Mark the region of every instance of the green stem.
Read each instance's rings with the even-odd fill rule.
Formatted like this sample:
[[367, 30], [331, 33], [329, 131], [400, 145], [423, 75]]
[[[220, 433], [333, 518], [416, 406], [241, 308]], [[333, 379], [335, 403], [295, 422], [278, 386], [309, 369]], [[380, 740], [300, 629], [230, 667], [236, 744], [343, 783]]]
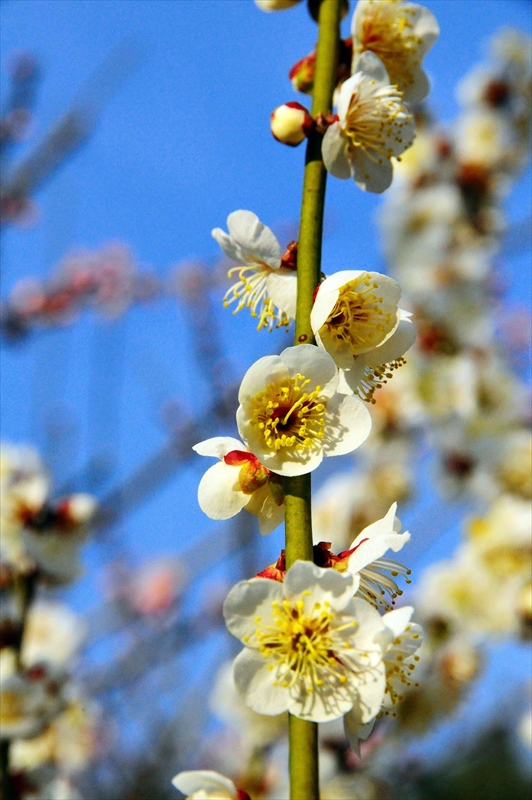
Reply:
[[[308, 141], [306, 155], [299, 234], [297, 274], [298, 278], [295, 344], [314, 343], [310, 320], [314, 291], [320, 280], [322, 240], [326, 179], [327, 175], [321, 155], [322, 135], [314, 131]], [[322, 0], [319, 10], [319, 29], [312, 109], [313, 116], [330, 113], [336, 79], [340, 32], [341, 0]], [[319, 800], [317, 724], [290, 716], [289, 729], [290, 800]], [[311, 475], [285, 478], [286, 565], [288, 569], [297, 559], [313, 561], [311, 515]]]

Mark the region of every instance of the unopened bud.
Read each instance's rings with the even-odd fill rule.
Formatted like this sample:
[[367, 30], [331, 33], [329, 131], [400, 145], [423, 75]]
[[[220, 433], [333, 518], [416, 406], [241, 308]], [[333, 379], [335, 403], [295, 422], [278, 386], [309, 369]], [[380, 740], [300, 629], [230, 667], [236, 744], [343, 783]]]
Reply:
[[311, 94], [313, 89], [315, 71], [316, 53], [312, 52], [297, 62], [291, 69], [289, 73], [289, 77], [295, 90], [307, 94]]
[[288, 102], [279, 107], [272, 112], [270, 119], [271, 130], [273, 135], [278, 141], [291, 146], [297, 146], [307, 137], [312, 129], [313, 123], [312, 119], [307, 110], [300, 104], [296, 102]]
[[262, 10], [268, 12], [279, 11], [283, 10], [288, 9], [296, 5], [301, 0], [255, 0], [255, 4]]
[[94, 515], [96, 511], [97, 505], [96, 501], [91, 495], [83, 493], [74, 494], [62, 501], [61, 505], [59, 506], [58, 513], [68, 525], [83, 525], [88, 523]]

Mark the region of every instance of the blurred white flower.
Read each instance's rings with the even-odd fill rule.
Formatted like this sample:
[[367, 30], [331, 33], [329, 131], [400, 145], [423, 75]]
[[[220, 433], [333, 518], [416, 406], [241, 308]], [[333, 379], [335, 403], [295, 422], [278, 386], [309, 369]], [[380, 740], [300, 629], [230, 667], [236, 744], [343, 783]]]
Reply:
[[198, 489], [198, 501], [201, 509], [212, 519], [223, 520], [234, 516], [243, 508], [258, 517], [261, 535], [266, 535], [270, 533], [284, 521], [284, 497], [282, 485], [272, 474], [239, 440], [229, 437], [215, 437], [197, 444], [192, 448], [200, 455], [217, 457], [221, 460], [207, 471], [200, 482]]
[[429, 91], [429, 83], [426, 75], [421, 66], [423, 58], [438, 38], [439, 26], [435, 17], [427, 8], [413, 3], [405, 3], [401, 0], [358, 0], [352, 21], [351, 31], [353, 36], [353, 59], [352, 72], [358, 71], [363, 52], [372, 51], [382, 61], [389, 75], [389, 83], [393, 83], [404, 95], [405, 102], [416, 103], [424, 99]]
[[43, 661], [59, 667], [67, 665], [77, 653], [85, 635], [85, 627], [83, 621], [63, 603], [37, 600], [30, 608], [25, 627], [22, 648], [22, 661], [25, 666], [29, 667]]
[[234, 662], [234, 683], [247, 704], [258, 713], [274, 715], [287, 710], [299, 718], [322, 722], [338, 718], [357, 705], [364, 723], [373, 718], [380, 708], [385, 687], [382, 651], [374, 639], [383, 626], [379, 614], [365, 601], [353, 597], [358, 581], [354, 576], [320, 568], [309, 562], [298, 561], [287, 571], [284, 582], [256, 578], [238, 583], [230, 592], [224, 605], [224, 615], [229, 631], [247, 645]]
[[42, 732], [47, 725], [64, 709], [67, 703], [64, 691], [65, 674], [60, 671], [43, 664], [9, 675], [0, 685], [0, 736], [4, 739], [33, 738]]
[[271, 230], [262, 223], [255, 214], [249, 211], [239, 210], [230, 214], [227, 219], [228, 234], [218, 227], [213, 230], [212, 235], [227, 256], [240, 265], [229, 270], [228, 277], [238, 274], [238, 280], [225, 294], [223, 304], [227, 307], [236, 301], [235, 314], [243, 308], [249, 308], [252, 316], [259, 318], [258, 329], [288, 326], [291, 319], [295, 319], [297, 284], [297, 275], [295, 270], [284, 265], [282, 260], [283, 254], [279, 243]]
[[299, 345], [284, 350], [280, 356], [267, 356], [260, 359], [245, 373], [239, 392], [240, 405], [237, 411], [237, 423], [240, 435], [251, 452], [271, 471], [286, 476], [301, 475], [314, 470], [325, 456], [341, 455], [353, 451], [367, 438], [371, 427], [371, 419], [368, 411], [357, 397], [337, 393], [338, 373], [332, 357], [314, 345]]

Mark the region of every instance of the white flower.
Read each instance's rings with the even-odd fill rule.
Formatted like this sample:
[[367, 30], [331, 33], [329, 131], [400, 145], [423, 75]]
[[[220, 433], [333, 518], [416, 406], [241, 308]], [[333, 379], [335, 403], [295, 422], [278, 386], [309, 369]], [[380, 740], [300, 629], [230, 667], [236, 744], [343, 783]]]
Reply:
[[252, 316], [259, 318], [258, 329], [288, 326], [291, 319], [295, 319], [297, 287], [297, 276], [295, 270], [284, 266], [282, 260], [283, 254], [278, 241], [270, 229], [261, 223], [257, 216], [249, 211], [239, 210], [230, 214], [227, 219], [228, 234], [218, 227], [213, 230], [212, 235], [228, 257], [240, 265], [231, 269], [228, 274], [230, 278], [235, 272], [239, 279], [225, 294], [223, 304], [227, 307], [236, 301], [235, 314], [243, 308], [250, 308]]
[[397, 503], [393, 503], [384, 518], [371, 524], [362, 530], [352, 543], [348, 551], [349, 555], [347, 569], [350, 573], [359, 576], [360, 582], [358, 591], [368, 602], [377, 607], [381, 606], [387, 609], [391, 608], [390, 603], [384, 597], [389, 594], [393, 602], [397, 596], [403, 594], [394, 579], [400, 574], [408, 576], [411, 572], [398, 562], [383, 557], [386, 551], [390, 549], [397, 552], [410, 541], [410, 532], [399, 533], [402, 525], [396, 516]]
[[325, 134], [322, 145], [323, 160], [328, 171], [337, 178], [346, 179], [352, 177], [361, 189], [381, 194], [392, 182], [393, 172], [391, 158], [399, 155], [412, 145], [415, 134], [415, 125], [413, 117], [405, 108], [401, 92], [396, 87], [391, 85], [385, 68], [380, 60], [369, 51], [360, 56], [355, 74], [342, 84], [338, 96], [337, 106], [338, 120], [329, 126]]
[[267, 356], [260, 359], [245, 373], [239, 392], [239, 406], [236, 417], [239, 433], [249, 449], [265, 467], [281, 475], [290, 476], [305, 474], [315, 469], [325, 456], [340, 455], [353, 451], [368, 437], [371, 426], [371, 416], [359, 398], [336, 392], [339, 378], [333, 358], [315, 345], [299, 345], [284, 349], [280, 356]]
[[268, 12], [279, 11], [283, 10], [288, 9], [296, 5], [301, 1], [299, 0], [255, 0], [255, 4], [262, 10]]
[[208, 469], [198, 486], [198, 501], [201, 509], [212, 519], [223, 520], [234, 516], [243, 508], [258, 517], [261, 534], [265, 535], [270, 533], [284, 521], [284, 499], [282, 486], [278, 480], [272, 479], [272, 473], [237, 439], [229, 437], [215, 437], [196, 444], [193, 448], [199, 455], [218, 457], [221, 461]]
[[236, 733], [240, 742], [249, 749], [249, 755], [253, 749], [267, 746], [280, 736], [286, 733], [288, 721], [286, 714], [275, 716], [269, 716], [258, 714], [247, 706], [235, 686], [233, 676], [233, 661], [227, 661], [219, 668], [209, 700], [209, 706], [214, 715]]
[[172, 783], [176, 789], [185, 794], [188, 800], [237, 800], [237, 791], [232, 781], [218, 773], [213, 771], [201, 770], [195, 771], [188, 771], [180, 773], [173, 778]]
[[39, 600], [31, 605], [24, 631], [22, 650], [22, 661], [27, 667], [43, 661], [62, 667], [72, 660], [80, 646], [85, 634], [85, 627], [82, 620], [65, 605], [61, 603]]
[[62, 672], [43, 665], [37, 665], [26, 670], [14, 673], [2, 681], [0, 688], [0, 735], [4, 739], [32, 738], [42, 732], [52, 719], [64, 709], [66, 702], [63, 690], [64, 676]]
[[425, 7], [400, 0], [358, 0], [353, 18], [351, 30], [353, 37], [353, 72], [359, 69], [359, 65], [364, 52], [371, 51], [381, 59], [390, 77], [390, 82], [403, 92], [405, 101], [411, 103], [416, 103], [425, 98], [429, 90], [429, 82], [421, 66], [423, 58], [438, 38], [439, 32], [439, 25], [433, 14]]
[[415, 340], [415, 329], [410, 319], [410, 314], [398, 308], [401, 291], [396, 281], [380, 273], [360, 271], [341, 271], [324, 280], [319, 286], [311, 314], [311, 324], [318, 346], [322, 347], [330, 354], [341, 371], [349, 390], [354, 391], [365, 400], [372, 400], [375, 389], [381, 387], [390, 376], [390, 372], [404, 363], [402, 357]]
[[379, 710], [384, 694], [385, 682], [381, 648], [374, 639], [382, 628], [381, 617], [369, 604], [353, 595], [358, 583], [355, 576], [339, 573], [332, 569], [322, 569], [309, 562], [298, 561], [287, 571], [284, 582], [256, 578], [238, 583], [230, 592], [224, 604], [224, 614], [228, 630], [246, 645], [234, 662], [235, 684], [248, 706], [259, 713], [273, 715], [286, 711], [300, 718], [320, 722], [337, 719], [357, 704], [362, 722], [369, 722]]
[[[404, 607], [389, 612], [382, 617], [384, 628], [376, 639], [381, 644], [386, 674], [386, 685], [382, 710], [386, 715], [397, 716], [394, 707], [405, 698], [404, 692], [413, 686], [412, 675], [420, 657], [417, 653], [423, 641], [422, 628], [417, 624], [410, 621], [413, 611], [413, 607]], [[358, 752], [358, 739], [366, 740], [373, 728], [374, 720], [363, 724], [356, 707], [344, 717], [344, 729], [350, 745]]]

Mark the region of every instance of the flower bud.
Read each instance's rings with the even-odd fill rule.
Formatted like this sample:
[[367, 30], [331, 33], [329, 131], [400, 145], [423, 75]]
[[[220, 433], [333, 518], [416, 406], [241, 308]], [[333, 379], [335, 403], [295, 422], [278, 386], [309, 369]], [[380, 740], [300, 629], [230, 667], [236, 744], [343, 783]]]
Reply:
[[285, 10], [290, 8], [296, 5], [301, 0], [255, 0], [255, 4], [262, 10], [268, 12]]
[[64, 521], [67, 525], [83, 525], [88, 523], [96, 513], [97, 505], [96, 501], [91, 495], [82, 493], [72, 495], [64, 500], [58, 508], [58, 514]]
[[291, 69], [289, 73], [289, 78], [292, 83], [293, 88], [297, 91], [307, 94], [312, 94], [315, 72], [316, 52], [313, 51], [309, 54], [298, 61]]
[[313, 122], [311, 117], [307, 110], [300, 104], [296, 102], [288, 102], [279, 107], [272, 112], [270, 119], [271, 130], [273, 135], [278, 141], [291, 146], [297, 146], [306, 138], [312, 129]]

